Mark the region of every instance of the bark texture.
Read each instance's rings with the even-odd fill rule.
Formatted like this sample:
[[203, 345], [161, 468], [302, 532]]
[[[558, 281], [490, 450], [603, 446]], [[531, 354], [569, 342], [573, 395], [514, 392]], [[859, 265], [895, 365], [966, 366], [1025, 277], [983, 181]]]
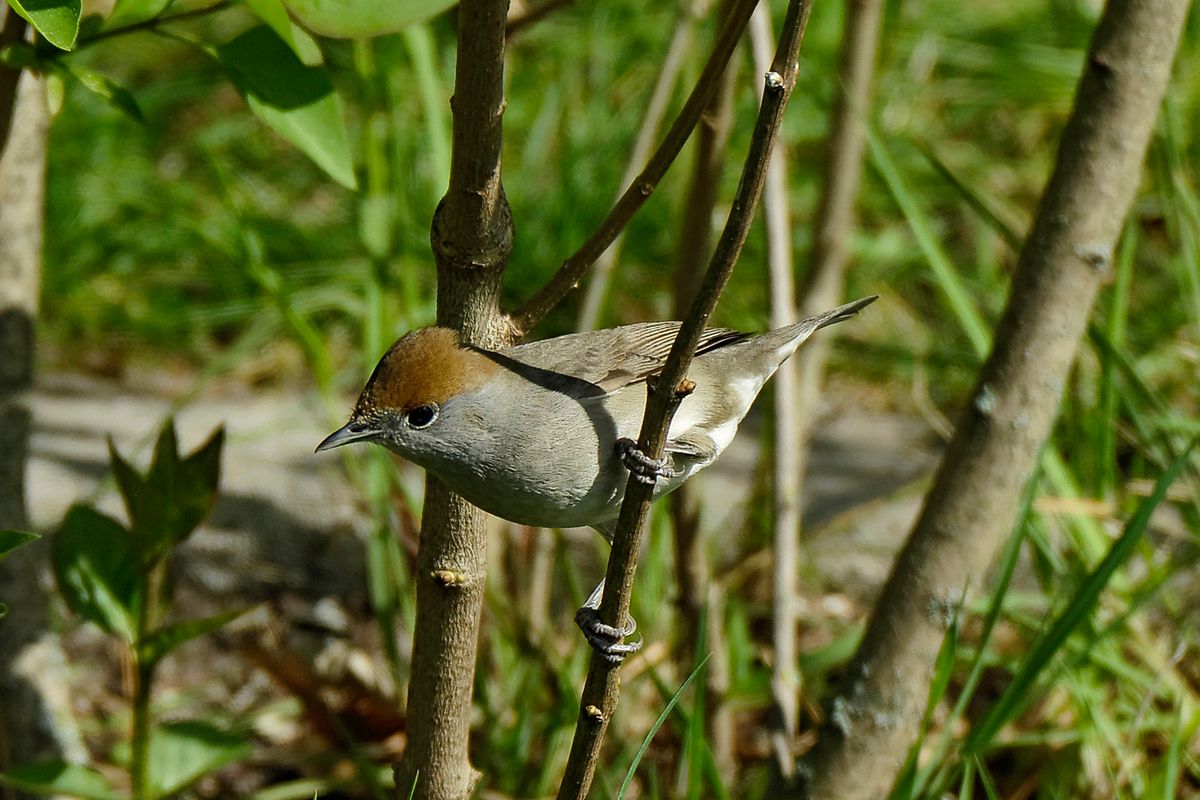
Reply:
[[997, 330], [994, 345], [920, 515], [880, 597], [863, 642], [832, 705], [819, 745], [802, 764], [802, 795], [847, 800], [885, 796], [915, 736], [926, 700], [931, 671], [951, 610], [959, 604], [964, 586], [975, 588], [1013, 522], [1021, 493], [1055, 418], [1067, 375], [1098, 289], [1106, 275], [1117, 238], [1136, 193], [1142, 163], [1169, 75], [1188, 5], [1184, 0], [1111, 0], [1095, 32], [1073, 110], [1062, 136], [1055, 167], [1017, 266], [1009, 301]]
[[[431, 477], [427, 479], [420, 545], [417, 558], [417, 613], [408, 708], [408, 744], [396, 771], [397, 798], [413, 796], [430, 800], [461, 800], [472, 795], [479, 776], [468, 759], [472, 688], [486, 569], [485, 515]], [[449, 187], [434, 216], [431, 238], [438, 269], [438, 323], [458, 330], [465, 340], [490, 348], [510, 344], [511, 332], [498, 304], [501, 277], [512, 247], [513, 223], [501, 183], [501, 128], [504, 103], [503, 74], [507, 0], [464, 0], [458, 7], [459, 37], [453, 115], [453, 144]]]

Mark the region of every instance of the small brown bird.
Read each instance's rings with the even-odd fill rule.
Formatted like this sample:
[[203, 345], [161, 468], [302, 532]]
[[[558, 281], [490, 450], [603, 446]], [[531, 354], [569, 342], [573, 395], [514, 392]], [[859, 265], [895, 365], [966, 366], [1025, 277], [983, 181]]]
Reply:
[[[661, 371], [680, 326], [679, 322], [649, 322], [563, 336], [493, 351], [462, 343], [452, 330], [434, 327], [410, 332], [386, 352], [370, 377], [347, 424], [319, 443], [318, 452], [358, 441], [376, 442], [428, 470], [473, 504], [506, 520], [541, 527], [591, 526], [611, 541], [630, 469], [655, 485], [655, 498], [668, 493], [715, 460], [728, 445], [766, 380], [815, 330], [848, 318], [876, 299], [874, 295], [758, 336], [717, 328], [704, 331], [687, 376], [696, 387], [681, 403], [671, 423], [663, 463], [654, 463], [635, 448], [647, 398], [645, 381]], [[620, 640], [631, 632], [602, 625], [595, 615], [603, 586], [602, 581], [576, 617], [590, 643], [614, 661], [641, 645]]]

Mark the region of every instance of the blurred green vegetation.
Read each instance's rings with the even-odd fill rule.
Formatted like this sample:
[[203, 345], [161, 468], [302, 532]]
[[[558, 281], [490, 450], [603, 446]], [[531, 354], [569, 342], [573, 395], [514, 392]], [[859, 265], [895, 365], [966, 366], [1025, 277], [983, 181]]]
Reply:
[[[319, 387], [333, 418], [393, 337], [432, 320], [434, 275], [428, 225], [446, 182], [455, 25], [452, 13], [399, 34], [359, 43], [321, 41], [325, 59], [347, 106], [361, 193], [342, 188], [255, 118], [213, 60], [186, 43], [147, 32], [98, 43], [66, 58], [116, 79], [133, 93], [146, 119], [140, 124], [72, 81], [51, 131], [41, 331], [51, 366], [119, 372], [134, 361], [181, 363], [200, 372], [231, 371], [253, 381]], [[1110, 509], [1102, 514], [1047, 511], [1031, 498], [1004, 563], [1025, 552], [1038, 582], [1010, 592], [1005, 578], [951, 627], [937, 683], [955, 713], [930, 715], [939, 762], [910, 772], [903, 796], [939, 796], [928, 791], [1046, 797], [1200, 797], [1197, 616], [1184, 583], [1198, 561], [1195, 460], [1170, 502], [1183, 533], [1176, 540], [1132, 543], [1093, 620], [1078, 620], [1053, 653], [1031, 668], [1026, 657], [1052, 619], [1085, 600], [1087, 579], [1146, 490], [1200, 428], [1196, 373], [1200, 367], [1200, 14], [1193, 11], [1149, 157], [1141, 195], [1075, 373], [1055, 440], [1070, 488]], [[979, 341], [948, 299], [956, 290], [989, 331], [1004, 303], [1015, 250], [1048, 173], [1098, 9], [1092, 2], [910, 0], [888, 4], [871, 125], [875, 137], [860, 197], [847, 297], [878, 293], [885, 299], [844, 331], [832, 366], [879, 402], [907, 407], [917, 386], [935, 412], [952, 418], [980, 363]], [[504, 288], [509, 308], [529, 296], [594, 228], [610, 206], [679, 9], [614, 0], [571, 4], [516, 36], [511, 46], [505, 119], [505, 186], [517, 223], [516, 245]], [[475, 695], [480, 718], [472, 755], [494, 789], [524, 797], [552, 793], [566, 757], [588, 653], [577, 643], [532, 642], [501, 576], [491, 582]], [[785, 122], [797, 270], [804, 270], [836, 77], [842, 3], [816, 3], [803, 52], [801, 77]], [[666, 317], [690, 155], [687, 150], [629, 229], [604, 318], [606, 324]], [[726, 783], [703, 736], [704, 693], [684, 695], [639, 771], [645, 797], [767, 797], [768, 756], [751, 738], [738, 784]], [[733, 704], [747, 728], [762, 722], [768, 701], [767, 604], [735, 579], [766, 535], [751, 529], [735, 564], [716, 565], [729, 597], [722, 612]], [[615, 726], [598, 792], [613, 796], [647, 728], [694, 665], [646, 665]], [[716, 323], [760, 331], [768, 318], [762, 230], [753, 234], [718, 312]], [[672, 558], [666, 520], [658, 517], [634, 599], [643, 630], [670, 631]], [[965, 751], [936, 738], [962, 717], [980, 720], [1017, 674], [1029, 677], [1040, 704]], [[404, 561], [383, 522], [373, 536], [372, 596], [384, 628], [411, 615]], [[858, 629], [845, 625], [804, 658], [810, 707], [850, 653]], [[731, 196], [755, 108], [753, 71], [744, 56], [723, 198]], [[390, 463], [376, 452], [350, 464], [381, 520], [391, 494]], [[189, 24], [222, 42], [254, 23], [236, 7]], [[556, 545], [553, 579], [587, 593], [572, 555]], [[577, 292], [534, 335], [564, 333], [575, 325]], [[708, 15], [685, 71], [685, 86], [696, 75], [714, 24]], [[402, 647], [384, 643], [399, 674]], [[265, 343], [282, 344], [297, 356], [286, 360]]]

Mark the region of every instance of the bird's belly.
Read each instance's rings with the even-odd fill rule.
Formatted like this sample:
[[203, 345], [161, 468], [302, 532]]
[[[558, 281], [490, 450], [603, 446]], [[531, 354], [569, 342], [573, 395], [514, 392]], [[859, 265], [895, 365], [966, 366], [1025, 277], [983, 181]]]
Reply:
[[494, 473], [461, 483], [448, 476], [445, 478], [448, 485], [474, 505], [496, 516], [524, 525], [563, 528], [595, 525], [617, 516], [625, 485], [623, 480], [613, 480], [603, 475], [586, 484], [577, 479], [579, 473], [569, 474], [561, 473], [555, 478], [533, 482], [522, 476], [500, 473]]

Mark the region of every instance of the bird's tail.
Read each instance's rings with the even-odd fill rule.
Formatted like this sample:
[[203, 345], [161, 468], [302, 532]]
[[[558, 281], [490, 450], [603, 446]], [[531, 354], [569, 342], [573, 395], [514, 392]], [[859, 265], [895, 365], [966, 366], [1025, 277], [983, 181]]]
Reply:
[[850, 302], [830, 310], [805, 319], [792, 325], [770, 331], [762, 336], [776, 340], [783, 361], [813, 333], [822, 328], [850, 318], [879, 298], [876, 294]]

